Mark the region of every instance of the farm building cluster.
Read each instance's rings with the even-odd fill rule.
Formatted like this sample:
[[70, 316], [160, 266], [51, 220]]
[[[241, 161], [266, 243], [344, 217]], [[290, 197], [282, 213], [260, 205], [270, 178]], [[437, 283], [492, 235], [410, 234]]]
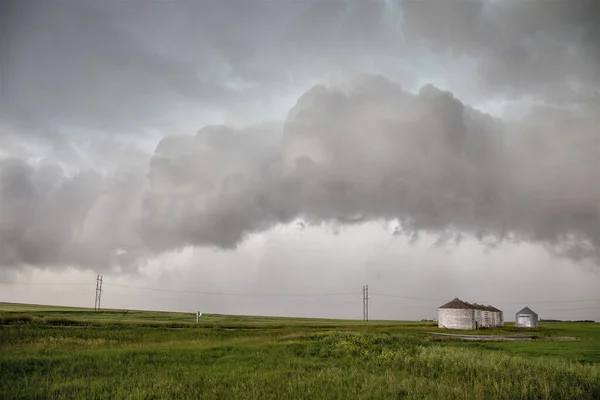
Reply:
[[498, 327], [504, 325], [503, 312], [495, 307], [488, 305], [472, 304], [456, 298], [451, 301], [441, 306], [438, 311], [438, 326], [441, 328], [451, 329], [470, 330], [485, 327]]

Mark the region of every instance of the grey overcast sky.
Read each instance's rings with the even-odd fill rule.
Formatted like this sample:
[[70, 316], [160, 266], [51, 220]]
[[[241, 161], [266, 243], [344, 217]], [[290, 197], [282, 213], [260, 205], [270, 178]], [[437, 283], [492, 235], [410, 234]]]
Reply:
[[97, 273], [104, 275], [104, 307], [294, 316], [361, 318], [361, 285], [370, 284], [372, 318], [401, 319], [434, 318], [439, 305], [453, 298], [499, 306], [508, 317], [527, 304], [545, 318], [600, 319], [600, 3], [593, 1], [446, 1], [284, 0], [278, 1], [0, 0], [0, 301], [90, 306]]

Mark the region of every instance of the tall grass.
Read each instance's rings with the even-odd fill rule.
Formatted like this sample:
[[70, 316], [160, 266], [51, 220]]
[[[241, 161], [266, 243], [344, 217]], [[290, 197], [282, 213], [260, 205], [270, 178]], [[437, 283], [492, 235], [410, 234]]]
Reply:
[[63, 335], [44, 335], [57, 338], [55, 343], [44, 341], [42, 346], [20, 347], [18, 351], [4, 351], [0, 363], [3, 378], [0, 384], [0, 397], [4, 399], [21, 398], [165, 398], [252, 399], [307, 398], [322, 399], [341, 398], [489, 399], [600, 399], [600, 366], [582, 364], [561, 358], [541, 357], [530, 358], [469, 348], [443, 346], [425, 337], [379, 333], [327, 332], [271, 335], [200, 329], [183, 331], [198, 340], [161, 342], [161, 335], [143, 335], [137, 341], [129, 335], [116, 335], [117, 340], [130, 339], [129, 346], [111, 346], [90, 336], [69, 334], [79, 328], [62, 328]]
[[0, 314], [0, 399], [26, 399], [41, 398], [64, 399], [94, 398], [161, 399], [192, 398], [215, 399], [327, 399], [369, 398], [378, 399], [400, 398], [415, 399], [600, 399], [600, 324], [559, 324], [537, 330], [539, 338], [558, 336], [576, 336], [582, 339], [576, 342], [547, 342], [542, 339], [533, 342], [479, 343], [455, 341], [426, 334], [422, 331], [436, 329], [425, 324], [384, 322], [372, 324], [316, 320], [211, 316], [202, 324], [186, 323], [187, 314], [130, 312], [123, 318], [121, 312], [107, 313], [100, 318], [87, 310], [51, 312], [16, 310]]
[[494, 352], [483, 352], [475, 349], [455, 347], [443, 347], [429, 341], [414, 337], [366, 334], [349, 334], [330, 333], [313, 337], [313, 344], [304, 347], [298, 355], [309, 354], [324, 358], [334, 357], [358, 360], [367, 365], [382, 366], [406, 373], [406, 382], [412, 389], [406, 394], [418, 398], [422, 396], [441, 399], [450, 398], [561, 399], [569, 399], [600, 398], [600, 365], [586, 365], [559, 358], [529, 358]]

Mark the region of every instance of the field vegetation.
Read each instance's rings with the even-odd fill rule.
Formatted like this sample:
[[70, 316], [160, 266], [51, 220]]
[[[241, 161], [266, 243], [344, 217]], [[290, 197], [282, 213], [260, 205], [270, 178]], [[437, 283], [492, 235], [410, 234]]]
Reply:
[[[600, 399], [600, 323], [547, 323], [530, 332], [536, 339], [525, 342], [471, 342], [429, 334], [440, 330], [432, 322], [350, 321], [316, 319], [203, 315], [199, 324], [195, 324], [195, 314], [142, 311], [112, 310], [93, 311], [88, 309], [0, 303], [0, 399], [51, 398], [55, 399], [98, 398], [161, 399], [188, 398], [217, 399], [344, 399], [352, 398], [399, 399]], [[478, 334], [510, 335], [523, 332], [512, 325], [501, 329], [479, 330]]]

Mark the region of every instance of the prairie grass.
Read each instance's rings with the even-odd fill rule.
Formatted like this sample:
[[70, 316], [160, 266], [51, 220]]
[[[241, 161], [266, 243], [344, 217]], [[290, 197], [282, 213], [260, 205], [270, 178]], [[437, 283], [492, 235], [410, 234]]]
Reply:
[[[386, 321], [368, 322], [205, 315], [202, 324], [194, 324], [194, 314], [147, 312], [106, 311], [103, 316], [86, 309], [55, 309], [38, 306], [34, 309], [13, 305], [11, 310], [0, 302], [0, 399], [31, 399], [38, 398], [71, 399], [79, 398], [154, 399], [198, 398], [207, 399], [345, 399], [352, 398], [397, 399], [600, 399], [600, 324], [546, 324], [535, 332], [540, 339], [530, 342], [474, 343], [441, 338], [425, 333], [438, 330], [430, 324]], [[581, 340], [575, 342], [548, 342], [544, 338], [573, 335]], [[507, 327], [502, 333], [509, 333], [515, 328]]]

